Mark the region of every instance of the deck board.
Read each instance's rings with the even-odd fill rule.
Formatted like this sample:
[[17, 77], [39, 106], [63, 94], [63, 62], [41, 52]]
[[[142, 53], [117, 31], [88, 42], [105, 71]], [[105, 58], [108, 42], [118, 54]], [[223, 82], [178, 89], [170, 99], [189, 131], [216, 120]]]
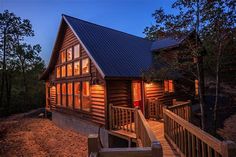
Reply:
[[180, 156], [176, 149], [174, 149], [174, 147], [168, 142], [164, 136], [164, 123], [162, 121], [158, 121], [148, 120], [149, 125], [151, 129], [154, 133], [156, 136], [157, 140], [161, 143], [163, 150], [163, 156], [166, 157], [180, 157]]

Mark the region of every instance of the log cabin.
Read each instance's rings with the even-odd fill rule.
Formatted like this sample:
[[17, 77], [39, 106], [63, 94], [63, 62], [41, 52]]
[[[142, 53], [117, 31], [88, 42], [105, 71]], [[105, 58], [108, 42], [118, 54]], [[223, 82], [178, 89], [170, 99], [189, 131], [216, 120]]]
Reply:
[[[107, 141], [107, 130], [112, 127], [108, 120], [113, 116], [109, 111], [109, 107], [113, 106], [133, 108], [138, 107], [146, 118], [154, 116], [162, 117], [162, 108], [158, 112], [153, 111], [151, 106], [152, 104], [150, 100], [157, 99], [161, 106], [167, 106], [172, 105], [173, 100], [177, 97], [174, 80], [162, 80], [155, 82], [146, 82], [142, 76], [143, 71], [151, 67], [153, 60], [153, 53], [164, 50], [166, 57], [175, 58], [178, 56], [177, 49], [184, 42], [185, 38], [178, 39], [166, 38], [154, 41], [132, 35], [119, 31], [92, 23], [66, 15], [62, 15], [62, 18], [55, 43], [48, 66], [39, 79], [45, 80], [46, 100], [46, 109], [52, 111], [52, 120], [57, 124], [63, 127], [69, 127], [84, 133], [96, 133], [99, 128], [102, 128], [102, 141]], [[198, 92], [198, 84], [196, 83], [193, 88]]]

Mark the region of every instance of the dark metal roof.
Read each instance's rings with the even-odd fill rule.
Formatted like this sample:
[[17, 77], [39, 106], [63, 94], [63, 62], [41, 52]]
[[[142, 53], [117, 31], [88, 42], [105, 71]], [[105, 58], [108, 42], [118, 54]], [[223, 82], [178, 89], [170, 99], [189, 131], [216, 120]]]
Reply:
[[170, 37], [161, 39], [154, 41], [151, 47], [151, 51], [156, 51], [160, 50], [165, 49], [176, 47], [178, 47], [186, 37], [185, 35], [184, 37], [178, 38], [172, 38]]
[[132, 35], [112, 29], [98, 25], [85, 21], [72, 17], [66, 15], [62, 15], [81, 41], [84, 45], [90, 54], [102, 71], [106, 77], [140, 77], [142, 70], [147, 69], [151, 65], [152, 59], [152, 55], [150, 49], [152, 42], [146, 39]]
[[169, 38], [164, 39], [155, 41], [154, 42], [144, 38], [139, 37], [99, 25], [95, 24], [79, 19], [66, 15], [62, 15], [62, 20], [58, 35], [51, 57], [49, 64], [45, 72], [41, 75], [40, 79], [47, 79], [49, 75], [56, 63], [56, 58], [58, 57], [58, 53], [56, 52], [56, 48], [60, 43], [58, 42], [60, 38], [60, 31], [63, 23], [68, 24], [78, 39], [83, 45], [91, 59], [95, 64], [98, 70], [99, 70], [103, 77], [141, 77], [142, 72], [148, 69], [152, 64], [152, 52], [163, 48], [167, 48], [178, 45], [183, 41]]

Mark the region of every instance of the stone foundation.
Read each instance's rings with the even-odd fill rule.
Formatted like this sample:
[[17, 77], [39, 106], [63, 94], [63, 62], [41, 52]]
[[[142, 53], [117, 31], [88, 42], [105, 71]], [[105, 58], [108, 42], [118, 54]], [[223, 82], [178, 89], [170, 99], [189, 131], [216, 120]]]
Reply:
[[[99, 125], [93, 123], [86, 120], [81, 119], [72, 115], [61, 113], [62, 112], [53, 111], [52, 114], [52, 121], [58, 126], [64, 129], [69, 129], [79, 133], [87, 136], [90, 134], [98, 134], [99, 126]], [[100, 135], [101, 141], [104, 147], [108, 147], [108, 132], [104, 127], [100, 129]]]

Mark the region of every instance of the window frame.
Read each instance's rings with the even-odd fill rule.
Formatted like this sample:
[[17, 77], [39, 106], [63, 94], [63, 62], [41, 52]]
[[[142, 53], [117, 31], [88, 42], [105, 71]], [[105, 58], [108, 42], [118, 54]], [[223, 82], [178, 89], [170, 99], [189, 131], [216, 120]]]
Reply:
[[[66, 50], [66, 62], [72, 61], [73, 59], [73, 46], [67, 49]], [[68, 59], [69, 49], [71, 54], [71, 59]]]
[[[56, 85], [56, 104], [57, 106], [61, 106], [62, 105], [61, 101], [62, 103], [61, 99], [62, 101], [61, 96], [61, 85], [62, 84], [58, 83]], [[60, 103], [58, 103], [58, 98], [61, 98], [60, 99]], [[59, 89], [58, 91], [58, 87], [59, 85]], [[59, 94], [59, 97], [58, 96]]]
[[[73, 62], [73, 70], [74, 76], [78, 76], [81, 75], [81, 60], [77, 60]], [[75, 66], [77, 62], [79, 66], [78, 68], [78, 72], [79, 71], [77, 75], [75, 72], [75, 68], [76, 70]]]
[[[66, 84], [65, 82], [61, 84], [61, 106], [66, 107], [67, 107], [67, 82]], [[65, 85], [65, 94], [63, 91], [63, 85]], [[64, 102], [65, 101], [65, 105]], [[64, 99], [65, 97], [65, 100]]]
[[[73, 51], [74, 49], [73, 54], [74, 58], [72, 59], [77, 59], [81, 57], [81, 52], [80, 54], [81, 50], [81, 45], [79, 44], [77, 44], [73, 46]], [[78, 56], [76, 58], [75, 51], [76, 53], [75, 47], [77, 47], [78, 45]]]
[[[90, 81], [82, 81], [82, 85], [81, 96], [81, 110], [87, 112], [91, 112], [91, 88]], [[88, 88], [89, 86], [88, 92], [89, 92], [88, 96], [86, 95], [85, 97], [84, 93], [84, 89], [83, 91], [84, 87], [84, 83], [88, 83]], [[89, 106], [87, 111], [84, 106], [85, 106], [85, 102], [84, 102], [87, 97], [88, 101], [88, 106]]]
[[175, 91], [174, 84], [174, 80], [164, 80], [164, 93], [174, 93]]
[[[90, 72], [90, 60], [87, 56], [85, 59], [84, 57], [81, 61], [81, 74], [84, 75], [91, 73]], [[83, 72], [83, 62], [84, 60], [88, 60], [88, 72]]]
[[[68, 63], [67, 65], [66, 63], [66, 77], [69, 77], [73, 76], [73, 64], [72, 63]], [[70, 71], [71, 74], [69, 76], [69, 72], [68, 67], [71, 66], [71, 73]]]
[[[67, 103], [67, 107], [69, 108], [73, 108], [74, 104], [73, 95], [73, 82], [70, 82], [66, 83], [66, 89], [67, 87], [66, 91]], [[71, 85], [71, 93], [69, 93], [69, 85]], [[69, 104], [69, 96], [71, 99], [71, 104]]]
[[[79, 81], [74, 81], [73, 86], [73, 90], [74, 88], [73, 92], [74, 102], [73, 101], [74, 107], [74, 109], [79, 110], [81, 110], [81, 104], [82, 106], [81, 99], [81, 82]], [[79, 94], [75, 94], [76, 92], [76, 90], [75, 85], [78, 84], [79, 86]], [[78, 105], [75, 104], [76, 98], [77, 96], [79, 100], [78, 109], [76, 106]]]

